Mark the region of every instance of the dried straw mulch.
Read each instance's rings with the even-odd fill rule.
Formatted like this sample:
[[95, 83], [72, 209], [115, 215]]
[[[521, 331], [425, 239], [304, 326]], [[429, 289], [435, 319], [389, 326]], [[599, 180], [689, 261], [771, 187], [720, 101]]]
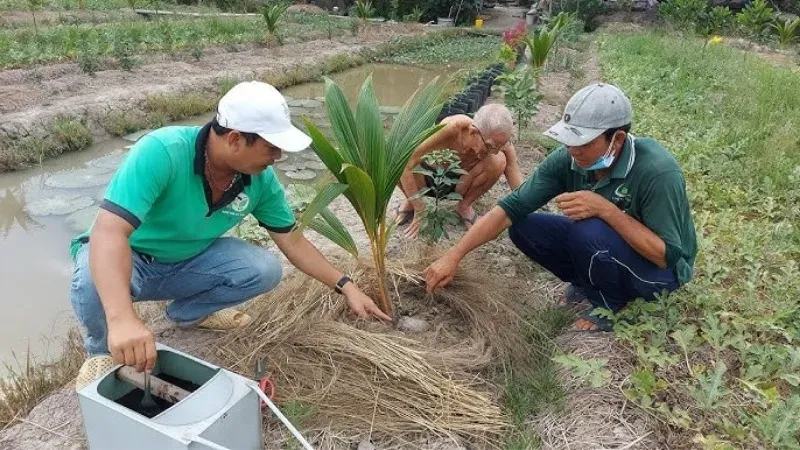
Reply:
[[[417, 256], [404, 265], [393, 258], [389, 286], [401, 310], [416, 302], [424, 308], [434, 304], [443, 316], [461, 322], [460, 331], [447, 330], [445, 323], [422, 335], [406, 335], [387, 324], [357, 322], [348, 317], [343, 299], [321, 284], [300, 274], [289, 277], [274, 292], [252, 304], [249, 311], [255, 319], [250, 326], [234, 335], [219, 349], [226, 366], [250, 375], [256, 362], [261, 357], [278, 387], [276, 398], [279, 405], [291, 400], [313, 407], [313, 414], [301, 424], [308, 438], [314, 440], [318, 448], [347, 448], [353, 442], [366, 438], [407, 448], [417, 448], [421, 437], [436, 436], [459, 442], [468, 442], [477, 448], [499, 448], [509, 424], [500, 407], [501, 392], [489, 379], [490, 369], [510, 359], [523, 360], [530, 354], [520, 331], [524, 324], [520, 314], [510, 302], [515, 298], [507, 280], [489, 275], [464, 261], [456, 278], [442, 294], [427, 298], [418, 275], [425, 267]], [[349, 271], [363, 289], [375, 285], [373, 270], [349, 261], [335, 264]]]

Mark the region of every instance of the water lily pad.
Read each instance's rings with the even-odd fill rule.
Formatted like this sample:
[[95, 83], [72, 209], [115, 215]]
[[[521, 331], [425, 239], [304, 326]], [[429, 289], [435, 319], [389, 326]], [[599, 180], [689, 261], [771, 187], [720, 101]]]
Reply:
[[294, 211], [303, 211], [313, 199], [317, 193], [315, 189], [307, 185], [291, 183], [286, 187], [285, 192], [286, 197], [289, 204]]
[[299, 166], [295, 163], [283, 162], [284, 163], [275, 164], [275, 168], [284, 172], [302, 170], [302, 167], [297, 167]]
[[108, 169], [97, 167], [91, 167], [70, 171], [65, 171], [50, 177], [45, 181], [45, 185], [52, 188], [63, 189], [70, 189], [96, 187], [108, 184], [113, 176], [113, 172]]
[[140, 131], [129, 134], [122, 137], [123, 139], [131, 142], [135, 142], [137, 141], [143, 136], [147, 134], [152, 131], [154, 130], [151, 129], [148, 129], [144, 130], [140, 130]]
[[70, 214], [90, 206], [94, 203], [91, 197], [74, 194], [66, 194], [64, 195], [57, 195], [28, 203], [25, 208], [26, 212], [31, 215], [36, 216], [63, 215]]
[[68, 226], [74, 231], [79, 233], [88, 230], [92, 225], [96, 217], [99, 210], [99, 206], [91, 206], [91, 207], [79, 210], [67, 216], [65, 220]]
[[123, 150], [120, 149], [112, 152], [106, 155], [90, 161], [86, 163], [88, 166], [114, 170], [117, 169], [122, 162], [125, 158], [126, 154]]
[[318, 175], [314, 171], [310, 170], [299, 170], [295, 171], [288, 171], [284, 174], [289, 178], [297, 180], [310, 180], [316, 177]]
[[393, 106], [381, 106], [379, 109], [382, 114], [393, 115], [399, 114], [400, 113], [402, 108], [401, 107]]
[[322, 162], [320, 161], [308, 161], [304, 164], [306, 169], [318, 170], [328, 170], [327, 166]]
[[321, 107], [322, 103], [316, 100], [310, 99], [294, 99], [287, 101], [288, 106], [293, 107], [300, 107], [312, 109]]
[[312, 161], [320, 161], [319, 157], [316, 153], [312, 152], [304, 152], [300, 154], [301, 158]]

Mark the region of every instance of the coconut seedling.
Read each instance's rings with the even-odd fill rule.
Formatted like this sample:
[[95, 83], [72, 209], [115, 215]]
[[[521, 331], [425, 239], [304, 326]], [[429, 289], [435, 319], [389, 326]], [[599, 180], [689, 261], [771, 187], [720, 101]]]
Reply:
[[35, 34], [38, 36], [38, 28], [36, 22], [35, 12], [43, 7], [43, 0], [28, 0], [28, 6], [32, 16]]
[[531, 66], [538, 71], [543, 68], [551, 52], [555, 47], [558, 35], [563, 27], [570, 18], [565, 14], [558, 14], [551, 24], [542, 27], [530, 35], [525, 37], [524, 40], [531, 52]]
[[261, 12], [268, 31], [267, 44], [270, 45], [276, 40], [280, 45], [281, 39], [277, 33], [279, 24], [289, 6], [289, 3], [283, 2], [271, 2], [264, 5]]
[[393, 308], [385, 286], [386, 265], [385, 260], [387, 243], [395, 225], [393, 221], [387, 224], [386, 212], [393, 192], [415, 148], [442, 127], [434, 123], [442, 107], [440, 100], [443, 88], [437, 78], [415, 93], [405, 104], [387, 134], [384, 125], [370, 75], [361, 86], [354, 115], [340, 87], [329, 78], [325, 78], [325, 103], [334, 141], [329, 140], [308, 118], [303, 118], [312, 140], [312, 148], [337, 180], [321, 190], [308, 207], [299, 221], [300, 226], [309, 226], [358, 258], [358, 251], [348, 231], [327, 207], [339, 194], [344, 194], [361, 219], [369, 241], [377, 274], [380, 309], [391, 315]]

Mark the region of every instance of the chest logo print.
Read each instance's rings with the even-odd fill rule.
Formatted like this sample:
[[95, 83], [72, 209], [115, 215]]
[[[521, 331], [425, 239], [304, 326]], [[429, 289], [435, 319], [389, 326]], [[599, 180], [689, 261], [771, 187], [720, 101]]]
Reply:
[[614, 195], [618, 197], [625, 197], [629, 196], [630, 193], [628, 187], [623, 184], [616, 188]]
[[242, 212], [246, 210], [249, 205], [250, 199], [245, 193], [240, 193], [230, 204], [231, 209], [237, 212]]

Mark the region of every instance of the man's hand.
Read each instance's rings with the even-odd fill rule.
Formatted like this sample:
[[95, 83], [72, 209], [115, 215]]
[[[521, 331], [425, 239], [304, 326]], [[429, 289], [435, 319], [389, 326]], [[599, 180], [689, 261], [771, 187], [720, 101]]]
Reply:
[[156, 349], [153, 334], [136, 316], [129, 316], [123, 319], [108, 320], [108, 346], [112, 356], [117, 363], [133, 366], [140, 372], [144, 370], [150, 372], [154, 367], [156, 359]]
[[584, 190], [569, 193], [565, 193], [555, 197], [557, 205], [567, 217], [575, 221], [582, 220], [594, 217], [603, 218], [605, 217], [610, 208], [617, 208], [613, 204], [603, 197], [591, 191]]
[[454, 277], [459, 261], [449, 255], [445, 254], [426, 268], [423, 272], [423, 276], [426, 281], [426, 289], [429, 294], [433, 293], [438, 289], [448, 284]]
[[410, 201], [414, 209], [414, 217], [412, 221], [408, 226], [404, 234], [406, 238], [411, 239], [416, 238], [419, 232], [425, 209], [425, 205], [422, 199], [417, 198]]
[[342, 291], [346, 298], [350, 310], [360, 318], [366, 319], [372, 316], [385, 321], [392, 321], [391, 317], [381, 311], [371, 298], [366, 295], [356, 287], [354, 283], [350, 282], [343, 287]]

